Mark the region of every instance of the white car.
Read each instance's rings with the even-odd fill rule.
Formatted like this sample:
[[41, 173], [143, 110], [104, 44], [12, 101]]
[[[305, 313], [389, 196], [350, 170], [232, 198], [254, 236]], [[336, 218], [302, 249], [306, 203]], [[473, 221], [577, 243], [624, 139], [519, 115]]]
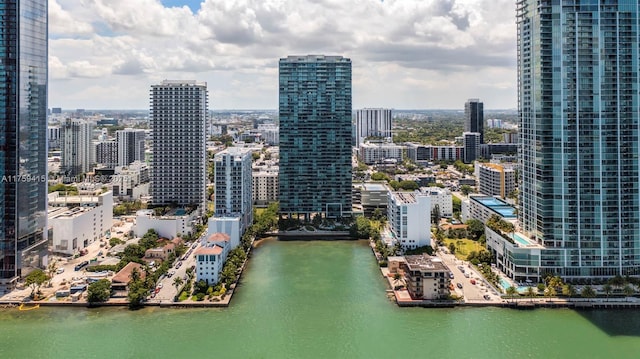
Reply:
[[161, 284], [160, 282], [157, 286], [158, 289], [161, 289], [163, 286], [162, 282]]

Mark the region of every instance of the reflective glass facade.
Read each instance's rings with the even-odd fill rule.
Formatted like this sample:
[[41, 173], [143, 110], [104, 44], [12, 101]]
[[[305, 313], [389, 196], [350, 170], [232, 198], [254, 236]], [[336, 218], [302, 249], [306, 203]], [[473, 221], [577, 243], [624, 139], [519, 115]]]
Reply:
[[351, 214], [351, 173], [352, 83], [351, 60], [338, 56], [290, 56], [279, 61], [279, 92], [280, 150], [279, 194], [280, 210], [282, 214], [301, 214], [307, 217], [314, 213], [322, 213], [329, 217], [339, 217]]
[[521, 178], [519, 218], [524, 232], [546, 248], [541, 252], [540, 273], [551, 272], [567, 277], [603, 277], [640, 274], [640, 179], [638, 151], [639, 131], [639, 5], [637, 0], [518, 0], [517, 5], [519, 112]]
[[46, 137], [47, 84], [47, 0], [42, 0], [0, 1], [0, 90], [0, 277], [0, 291], [12, 287], [19, 276], [24, 275], [34, 268], [43, 265], [42, 256], [46, 255], [46, 193], [47, 158]]

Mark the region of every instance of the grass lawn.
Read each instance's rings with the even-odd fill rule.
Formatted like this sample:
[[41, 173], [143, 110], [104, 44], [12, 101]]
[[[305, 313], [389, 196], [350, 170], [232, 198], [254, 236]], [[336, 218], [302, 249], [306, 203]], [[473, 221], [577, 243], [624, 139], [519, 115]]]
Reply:
[[469, 253], [473, 251], [479, 252], [485, 248], [476, 241], [468, 239], [444, 239], [445, 246], [448, 248], [450, 243], [454, 243], [456, 247], [455, 255], [457, 259], [466, 260]]

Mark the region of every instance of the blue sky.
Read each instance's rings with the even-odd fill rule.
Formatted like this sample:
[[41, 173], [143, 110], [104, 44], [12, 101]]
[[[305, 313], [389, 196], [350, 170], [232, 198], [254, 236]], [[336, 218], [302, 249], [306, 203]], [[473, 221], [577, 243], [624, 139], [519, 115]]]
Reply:
[[166, 6], [169, 7], [180, 7], [186, 5], [190, 8], [192, 12], [196, 12], [200, 9], [201, 0], [162, 0], [161, 3]]
[[382, 107], [401, 109], [462, 109], [468, 98], [480, 98], [488, 109], [516, 108], [516, 39], [514, 0], [340, 0], [49, 0], [49, 103], [51, 107], [143, 109], [148, 107], [149, 87], [165, 79], [205, 81], [208, 85], [211, 109], [278, 109], [278, 59], [290, 55], [320, 54], [345, 56], [351, 59], [353, 68], [353, 108]]

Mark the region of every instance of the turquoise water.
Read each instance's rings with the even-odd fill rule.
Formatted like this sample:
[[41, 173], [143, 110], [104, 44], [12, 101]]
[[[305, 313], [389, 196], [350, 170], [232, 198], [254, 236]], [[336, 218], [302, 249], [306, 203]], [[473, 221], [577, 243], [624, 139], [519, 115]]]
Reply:
[[279, 358], [499, 358], [637, 358], [640, 351], [640, 311], [596, 311], [580, 312], [564, 309], [540, 309], [523, 311], [497, 308], [455, 308], [447, 309], [399, 308], [385, 297], [386, 286], [366, 243], [349, 241], [305, 242], [283, 242], [272, 241], [263, 244], [255, 251], [231, 307], [224, 309], [171, 309], [151, 308], [134, 312], [123, 309], [42, 308], [30, 311], [0, 310], [0, 358]]
[[513, 233], [512, 236], [513, 239], [520, 244], [526, 246], [531, 244], [531, 243], [520, 235], [516, 233]]

